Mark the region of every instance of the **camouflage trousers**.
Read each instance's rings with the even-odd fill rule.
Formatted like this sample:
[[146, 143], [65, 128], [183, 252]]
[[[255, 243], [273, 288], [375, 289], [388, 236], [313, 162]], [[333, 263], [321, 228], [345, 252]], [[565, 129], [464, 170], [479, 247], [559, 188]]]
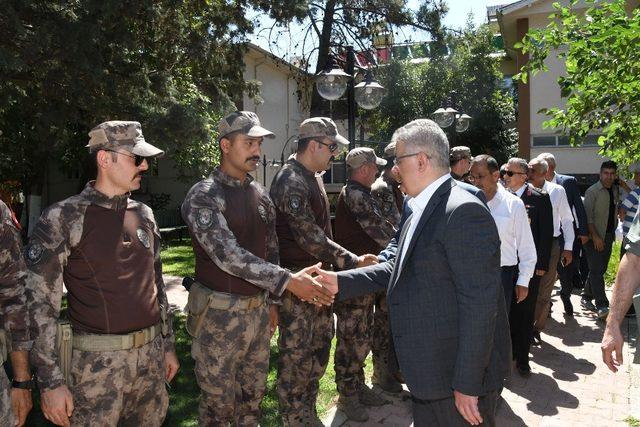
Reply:
[[386, 291], [375, 294], [375, 308], [373, 324], [372, 353], [373, 363], [376, 370], [388, 370], [389, 362], [389, 356], [391, 349], [391, 333], [386, 295]]
[[337, 340], [334, 358], [335, 376], [338, 392], [342, 396], [353, 396], [365, 385], [364, 370], [365, 360], [371, 349], [373, 324], [373, 311], [375, 295], [366, 295], [335, 303], [334, 308], [337, 318], [336, 336]]
[[264, 395], [269, 364], [270, 340], [268, 304], [263, 304], [257, 308], [247, 309], [230, 308], [225, 310], [209, 308], [206, 313], [197, 337], [192, 341], [192, 356], [195, 361], [195, 374], [201, 393], [199, 408], [199, 426], [257, 426], [260, 420], [260, 403]]
[[12, 406], [10, 393], [11, 389], [11, 385], [4, 371], [4, 369], [0, 368], [1, 372], [0, 373], [0, 426], [14, 426], [14, 418]]
[[168, 395], [165, 385], [164, 347], [162, 337], [158, 336], [151, 342], [137, 349], [114, 351], [104, 351], [96, 352], [73, 350], [71, 366], [71, 382], [70, 387], [73, 397], [74, 409], [71, 421], [71, 426], [159, 426], [163, 423], [168, 407]]
[[332, 307], [320, 307], [300, 301], [297, 297], [286, 290], [283, 296], [283, 304], [280, 308], [279, 337], [278, 343], [279, 347], [277, 390], [281, 414], [291, 419], [302, 418], [305, 409], [314, 411], [319, 388], [319, 381], [324, 374], [329, 360], [331, 342], [334, 332]]

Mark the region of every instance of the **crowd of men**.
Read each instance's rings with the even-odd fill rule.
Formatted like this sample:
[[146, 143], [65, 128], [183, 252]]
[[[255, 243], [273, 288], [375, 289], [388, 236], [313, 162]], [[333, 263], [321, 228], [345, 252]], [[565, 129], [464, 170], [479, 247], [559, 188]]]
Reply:
[[[614, 189], [616, 163], [603, 162], [599, 181], [587, 190], [583, 205], [575, 178], [555, 173], [555, 158], [547, 153], [529, 161], [513, 157], [502, 167], [489, 155], [472, 156], [468, 147], [450, 147], [443, 131], [431, 120], [415, 120], [397, 130], [381, 158], [371, 148], [359, 147], [347, 153], [348, 180], [337, 200], [334, 230], [322, 174], [349, 144], [331, 119], [316, 116], [300, 123], [296, 151], [275, 176], [269, 192], [251, 177], [261, 159], [261, 144], [274, 136], [252, 112], [236, 111], [221, 119], [217, 132], [222, 161], [208, 177], [192, 186], [180, 208], [191, 235], [195, 259], [195, 278], [189, 289], [186, 326], [191, 338], [196, 380], [200, 389], [199, 424], [205, 426], [258, 426], [268, 370], [270, 337], [279, 328], [277, 393], [284, 426], [322, 426], [316, 410], [319, 383], [327, 367], [332, 339], [336, 334], [335, 368], [339, 407], [352, 421], [367, 421], [367, 407], [389, 403], [365, 384], [363, 365], [370, 350], [373, 354], [373, 383], [389, 393], [399, 393], [406, 381], [413, 398], [415, 425], [494, 425], [496, 401], [514, 359], [519, 374], [530, 375], [529, 345], [540, 343], [556, 278], [560, 277], [565, 314], [572, 315], [571, 295], [580, 252], [585, 252], [590, 270], [582, 301], [604, 318], [609, 310], [603, 280], [617, 224], [619, 195]], [[165, 154], [145, 140], [138, 122], [110, 121], [94, 127], [87, 146], [98, 175], [81, 193], [48, 207], [40, 218], [23, 253], [14, 217], [1, 201], [0, 298], [4, 326], [13, 369], [12, 384], [1, 374], [0, 425], [23, 424], [32, 405], [30, 391], [37, 379], [44, 416], [57, 425], [161, 425], [168, 409], [167, 385], [179, 370], [169, 307], [162, 277], [159, 231], [150, 208], [130, 198], [152, 158]], [[637, 211], [637, 190], [621, 206], [627, 216]], [[62, 316], [63, 284], [67, 291], [66, 315]]]

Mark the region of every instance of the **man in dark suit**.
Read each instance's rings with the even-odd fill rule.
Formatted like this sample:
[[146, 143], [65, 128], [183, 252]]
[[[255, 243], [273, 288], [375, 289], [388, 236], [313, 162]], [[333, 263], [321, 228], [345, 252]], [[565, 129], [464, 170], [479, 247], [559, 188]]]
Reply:
[[449, 175], [448, 143], [444, 133], [432, 120], [420, 119], [409, 123], [396, 131], [392, 139], [396, 142], [396, 168], [402, 178], [413, 213], [404, 225], [395, 258], [373, 267], [335, 273], [318, 270], [320, 282], [337, 292], [339, 284], [339, 299], [345, 299], [387, 288], [392, 335], [401, 371], [413, 396], [414, 426], [495, 425], [495, 411], [498, 394], [509, 371], [510, 353], [509, 329], [500, 275], [500, 243], [496, 227], [489, 211], [479, 199], [460, 188]]
[[539, 288], [540, 278], [548, 271], [553, 237], [553, 212], [550, 198], [548, 194], [526, 183], [528, 166], [526, 160], [518, 158], [511, 158], [507, 164], [504, 177], [507, 188], [522, 199], [526, 207], [537, 253], [537, 260], [535, 273], [529, 283], [527, 298], [518, 303], [513, 299], [510, 315], [511, 334], [513, 354], [519, 374], [526, 377], [530, 375], [529, 353], [533, 331], [535, 309]]
[[[582, 245], [588, 241], [588, 231], [586, 211], [582, 199], [576, 180], [573, 176], [559, 174], [555, 172], [556, 166], [556, 160], [552, 153], [542, 153], [538, 157], [545, 159], [548, 164], [548, 168], [546, 180], [562, 186], [565, 190], [569, 205], [574, 216], [574, 228], [575, 234], [578, 238], [574, 239], [573, 246], [573, 250], [574, 258], [578, 261], [582, 249]], [[560, 295], [567, 315], [573, 315], [573, 308], [570, 298], [573, 285], [573, 279], [576, 274], [579, 267], [579, 262], [571, 262], [566, 266], [559, 262], [557, 269], [561, 285], [561, 290]], [[563, 244], [561, 240], [560, 244], [561, 248]]]

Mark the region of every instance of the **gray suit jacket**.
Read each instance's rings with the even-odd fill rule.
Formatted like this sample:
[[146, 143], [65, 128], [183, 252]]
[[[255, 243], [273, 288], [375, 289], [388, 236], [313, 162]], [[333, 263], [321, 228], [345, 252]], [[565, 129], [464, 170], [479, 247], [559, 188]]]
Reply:
[[[432, 400], [450, 397], [454, 389], [469, 395], [480, 396], [500, 388], [509, 371], [511, 352], [509, 329], [500, 276], [500, 242], [495, 223], [488, 210], [479, 199], [459, 187], [452, 178], [438, 188], [424, 210], [408, 248], [400, 271], [395, 264], [396, 257], [377, 265], [338, 273], [340, 300], [386, 289], [393, 340], [401, 371], [413, 395], [420, 399]], [[404, 226], [399, 247], [403, 245], [408, 226]]]

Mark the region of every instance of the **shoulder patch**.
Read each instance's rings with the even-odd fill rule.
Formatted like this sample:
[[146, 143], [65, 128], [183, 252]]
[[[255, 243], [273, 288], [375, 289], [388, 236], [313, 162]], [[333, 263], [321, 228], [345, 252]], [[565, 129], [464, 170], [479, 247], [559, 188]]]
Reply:
[[139, 240], [144, 247], [148, 249], [151, 247], [150, 240], [148, 233], [143, 229], [139, 227], [136, 231], [136, 234]]
[[34, 265], [38, 263], [42, 258], [44, 252], [44, 248], [42, 244], [38, 241], [34, 241], [29, 243], [25, 249], [25, 258], [30, 265]]
[[301, 204], [302, 204], [301, 197], [297, 195], [293, 195], [289, 197], [288, 206], [292, 212], [297, 213], [300, 208]]
[[196, 218], [196, 222], [199, 228], [206, 229], [210, 228], [213, 222], [213, 211], [208, 208], [200, 208], [197, 212]]

